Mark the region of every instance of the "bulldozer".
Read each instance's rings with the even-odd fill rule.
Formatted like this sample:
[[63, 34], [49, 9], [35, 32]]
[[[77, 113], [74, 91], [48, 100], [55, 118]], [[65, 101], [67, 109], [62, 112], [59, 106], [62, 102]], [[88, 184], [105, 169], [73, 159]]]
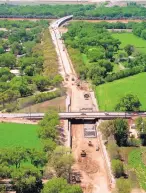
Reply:
[[81, 152], [81, 157], [86, 157], [86, 152], [87, 151], [83, 150]]

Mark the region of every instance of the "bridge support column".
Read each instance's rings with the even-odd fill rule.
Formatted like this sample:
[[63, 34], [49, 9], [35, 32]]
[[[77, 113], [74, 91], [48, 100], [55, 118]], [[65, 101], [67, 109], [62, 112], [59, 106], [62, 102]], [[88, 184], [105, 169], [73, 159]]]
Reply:
[[71, 128], [71, 122], [72, 121], [68, 120], [68, 135], [69, 143], [69, 147], [73, 148], [72, 147], [72, 141]]

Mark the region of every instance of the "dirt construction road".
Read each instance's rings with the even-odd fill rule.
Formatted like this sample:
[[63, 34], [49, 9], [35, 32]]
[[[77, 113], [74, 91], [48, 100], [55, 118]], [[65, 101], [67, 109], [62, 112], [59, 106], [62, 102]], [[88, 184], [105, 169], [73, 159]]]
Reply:
[[[73, 170], [76, 171], [80, 172], [81, 176], [81, 185], [84, 191], [84, 193], [110, 193], [109, 188], [108, 190], [107, 183], [108, 185], [107, 178], [104, 163], [102, 155], [100, 150], [98, 151], [96, 151], [96, 147], [98, 143], [98, 139], [97, 138], [87, 139], [89, 138], [84, 138], [84, 133], [83, 124], [75, 124], [73, 125], [72, 126], [72, 148], [73, 152], [76, 162], [73, 167]], [[87, 156], [86, 157], [82, 157], [80, 156], [81, 150], [85, 150], [87, 154]], [[93, 146], [88, 146], [88, 142], [89, 140], [92, 142]]]
[[[105, 169], [105, 163], [100, 150], [96, 152], [96, 146], [98, 143], [98, 138], [96, 137], [91, 139], [84, 137], [84, 124], [71, 124], [72, 147], [72, 151], [74, 155], [75, 159], [75, 163], [73, 166], [73, 171], [81, 173], [81, 185], [85, 193], [110, 193], [108, 188], [107, 173]], [[66, 49], [63, 41], [62, 41], [60, 32], [58, 26], [59, 20], [52, 23], [50, 29], [52, 39], [55, 45], [58, 56], [59, 62], [59, 69], [61, 69], [60, 73], [61, 73], [64, 79], [64, 85], [67, 89], [67, 93], [71, 100], [71, 109], [70, 107], [71, 112], [75, 111], [80, 112], [84, 111], [85, 113], [91, 109], [91, 111], [97, 111], [96, 99], [95, 98], [93, 92], [91, 92], [88, 84], [79, 80], [77, 77], [70, 59]], [[82, 149], [87, 152], [87, 157], [81, 158], [80, 154]], [[88, 141], [91, 140], [93, 145], [92, 147], [88, 147]], [[90, 97], [86, 100], [84, 96], [85, 93], [88, 93]], [[70, 138], [70, 133], [68, 133], [68, 126], [66, 130]], [[86, 127], [90, 127], [90, 124], [86, 124]], [[78, 86], [78, 82], [81, 84]]]

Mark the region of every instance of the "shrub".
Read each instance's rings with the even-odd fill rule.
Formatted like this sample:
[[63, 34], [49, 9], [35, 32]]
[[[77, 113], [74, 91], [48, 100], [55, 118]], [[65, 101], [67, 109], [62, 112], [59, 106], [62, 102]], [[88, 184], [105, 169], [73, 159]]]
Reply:
[[108, 150], [110, 157], [111, 161], [113, 159], [120, 159], [119, 148], [115, 142], [113, 141], [114, 142], [110, 141], [108, 143]]
[[59, 90], [57, 90], [53, 92], [41, 93], [36, 95], [35, 98], [35, 103], [38, 103], [46, 101], [46, 100], [50, 100], [57, 97], [61, 96], [61, 91]]
[[141, 145], [141, 140], [139, 139], [133, 138], [133, 137], [129, 139], [128, 140], [128, 144], [129, 146], [138, 147]]
[[124, 169], [123, 164], [120, 160], [113, 159], [112, 162], [112, 168], [114, 175], [116, 178], [120, 178], [124, 173]]
[[131, 191], [131, 185], [129, 180], [128, 179], [120, 178], [118, 179], [117, 179], [116, 183], [116, 187], [119, 193], [130, 193]]

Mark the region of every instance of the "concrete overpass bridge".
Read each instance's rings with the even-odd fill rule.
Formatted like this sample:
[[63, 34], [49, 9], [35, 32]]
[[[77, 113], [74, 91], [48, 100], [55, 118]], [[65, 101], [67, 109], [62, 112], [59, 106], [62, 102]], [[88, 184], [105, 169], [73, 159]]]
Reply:
[[[80, 120], [78, 119], [85, 120], [94, 120], [99, 119], [106, 120], [118, 118], [131, 118], [135, 116], [141, 116], [146, 117], [146, 112], [136, 112], [138, 113], [132, 112], [60, 112], [59, 115], [60, 119], [67, 120], [71, 120], [75, 119]], [[44, 117], [44, 113], [0, 113], [0, 118], [16, 118], [33, 119], [39, 120], [42, 119]]]

